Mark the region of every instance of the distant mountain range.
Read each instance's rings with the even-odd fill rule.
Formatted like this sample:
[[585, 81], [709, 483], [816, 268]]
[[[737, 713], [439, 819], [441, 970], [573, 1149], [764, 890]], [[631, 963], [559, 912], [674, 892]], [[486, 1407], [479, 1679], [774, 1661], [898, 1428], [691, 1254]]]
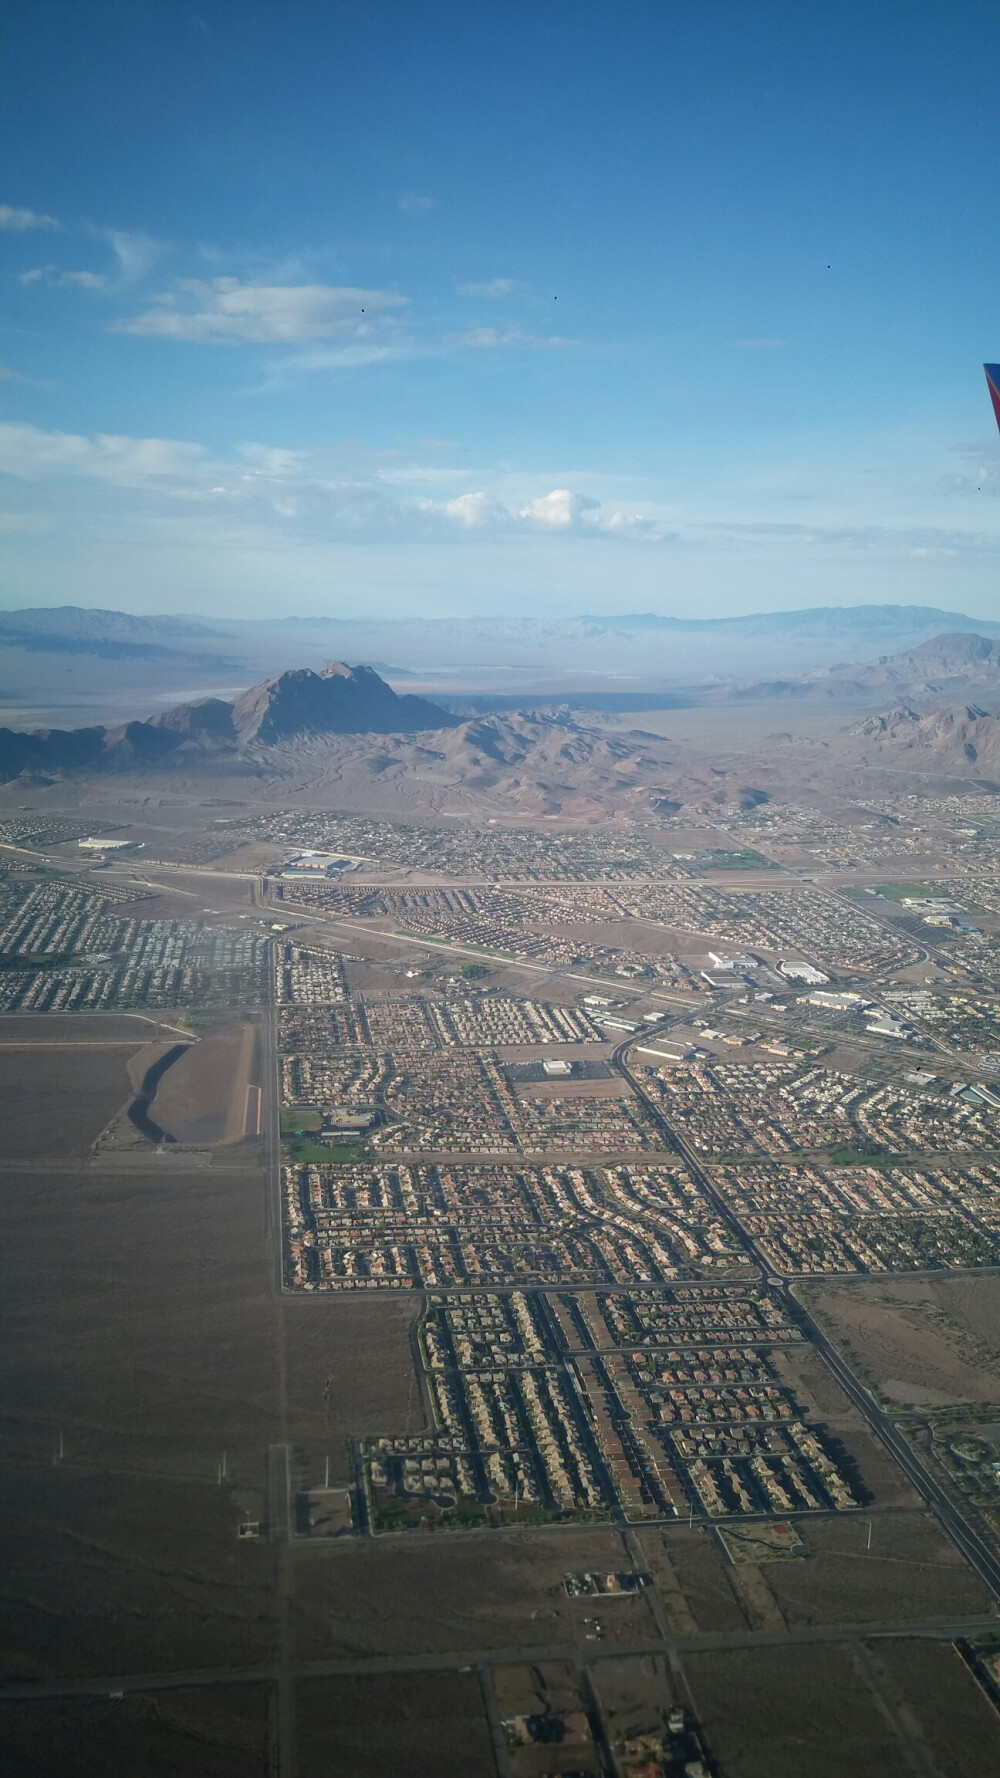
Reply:
[[740, 686], [739, 696], [797, 695], [783, 683], [849, 660], [867, 662], [912, 649], [941, 634], [975, 633], [1000, 639], [1000, 624], [928, 607], [866, 604], [713, 618], [642, 613], [559, 617], [378, 620], [359, 616], [251, 620], [216, 617], [138, 617], [117, 611], [61, 607], [0, 612], [0, 699], [21, 709], [37, 707], [48, 722], [59, 722], [58, 710], [72, 704], [77, 722], [90, 710], [104, 723], [142, 715], [145, 701], [201, 695], [206, 687], [229, 699], [235, 690], [280, 674], [289, 664], [318, 669], [334, 654], [349, 661], [404, 662], [406, 667], [383, 666], [387, 679], [413, 680], [421, 690], [467, 708], [539, 708], [580, 697], [651, 698], [726, 696], [730, 686]]
[[163, 617], [143, 618], [120, 612], [70, 607], [0, 612], [0, 650], [19, 649], [30, 653], [93, 655], [105, 660], [134, 660], [196, 662], [200, 670], [231, 671], [239, 665], [228, 654], [183, 645], [226, 640], [208, 627], [187, 619]]
[[250, 688], [232, 701], [211, 697], [180, 704], [153, 718], [112, 727], [0, 732], [0, 781], [114, 773], [142, 777], [155, 772], [207, 781], [236, 774], [253, 775], [265, 795], [268, 783], [284, 797], [321, 790], [341, 807], [384, 812], [517, 813], [527, 819], [553, 813], [590, 820], [617, 808], [679, 807], [682, 800], [744, 805], [766, 799], [766, 795], [657, 736], [634, 733], [614, 737], [580, 727], [567, 713], [539, 718], [511, 712], [464, 720], [425, 699], [395, 693], [371, 667], [335, 663], [318, 672], [294, 669]]
[[[964, 698], [928, 712], [895, 697], [887, 710], [805, 743], [792, 734], [768, 736], [748, 750], [689, 746], [638, 729], [609, 731], [587, 726], [571, 708], [462, 715], [423, 698], [397, 694], [373, 668], [335, 662], [320, 671], [299, 667], [264, 680], [230, 700], [209, 696], [180, 703], [144, 721], [72, 729], [0, 730], [0, 781], [119, 776], [198, 783], [202, 795], [214, 780], [251, 776], [262, 798], [328, 798], [330, 806], [367, 812], [539, 816], [590, 820], [621, 812], [752, 806], [773, 797], [849, 793], [876, 783], [971, 784], [992, 789], [1000, 770], [1000, 716], [985, 702]], [[1000, 641], [960, 633], [865, 668], [830, 669], [828, 678], [863, 674], [868, 686], [892, 691], [899, 681], [931, 686], [964, 684], [974, 674], [997, 693], [1000, 683]]]
[[860, 661], [817, 669], [804, 674], [737, 685], [715, 695], [728, 702], [747, 702], [786, 699], [837, 702], [867, 702], [886, 694], [896, 698], [928, 703], [945, 698], [1000, 695], [1000, 641], [982, 633], [963, 631], [940, 634], [908, 650], [869, 662]]

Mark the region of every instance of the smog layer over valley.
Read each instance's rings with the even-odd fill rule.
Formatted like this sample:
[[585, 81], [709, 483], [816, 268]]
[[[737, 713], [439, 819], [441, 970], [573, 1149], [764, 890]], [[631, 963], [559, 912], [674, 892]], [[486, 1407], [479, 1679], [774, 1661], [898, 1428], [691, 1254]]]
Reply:
[[[0, 521], [8, 557], [0, 617], [0, 1494], [4, 1500], [0, 1735], [15, 1778], [802, 1778], [962, 1778], [1000, 1764], [1000, 466], [995, 315], [1000, 256], [941, 170], [955, 146], [991, 190], [997, 18], [841, 7], [480, 6], [134, 5], [43, 0], [11, 28], [0, 255], [4, 297]], [[934, 154], [910, 112], [936, 105]]]

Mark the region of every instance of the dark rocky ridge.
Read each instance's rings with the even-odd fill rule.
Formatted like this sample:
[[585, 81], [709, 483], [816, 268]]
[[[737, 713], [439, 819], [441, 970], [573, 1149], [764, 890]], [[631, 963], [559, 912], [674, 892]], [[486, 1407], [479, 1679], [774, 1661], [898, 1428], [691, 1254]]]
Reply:
[[0, 779], [7, 781], [24, 773], [62, 773], [109, 770], [127, 771], [158, 766], [256, 756], [260, 750], [308, 737], [371, 734], [400, 735], [454, 727], [459, 720], [425, 699], [397, 695], [370, 667], [350, 667], [338, 661], [317, 674], [309, 669], [291, 670], [249, 689], [232, 703], [214, 697], [181, 704], [151, 718], [111, 728], [97, 726], [71, 730], [47, 729], [25, 732], [0, 728]]
[[399, 695], [369, 666], [351, 667], [336, 661], [317, 673], [308, 668], [289, 671], [248, 689], [230, 707], [235, 738], [242, 747], [254, 743], [273, 744], [304, 734], [413, 733], [456, 726], [458, 719], [429, 701], [412, 695]]

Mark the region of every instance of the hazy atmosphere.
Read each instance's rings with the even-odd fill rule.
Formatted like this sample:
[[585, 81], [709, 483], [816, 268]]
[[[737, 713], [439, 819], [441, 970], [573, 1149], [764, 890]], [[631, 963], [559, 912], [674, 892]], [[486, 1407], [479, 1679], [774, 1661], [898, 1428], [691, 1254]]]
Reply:
[[85, 0], [0, 5], [0, 1737], [4, 1778], [920, 1778], [1000, 1773], [1000, 348], [996, 5], [795, 0]]
[[994, 83], [1000, 20], [993, 5], [823, 4], [430, 4], [119, 0], [8, 7], [4, 35], [0, 486], [9, 601], [241, 616], [664, 612], [714, 614], [887, 600], [993, 613], [1000, 479], [977, 367], [990, 354], [1000, 250], [984, 199], [995, 182]]

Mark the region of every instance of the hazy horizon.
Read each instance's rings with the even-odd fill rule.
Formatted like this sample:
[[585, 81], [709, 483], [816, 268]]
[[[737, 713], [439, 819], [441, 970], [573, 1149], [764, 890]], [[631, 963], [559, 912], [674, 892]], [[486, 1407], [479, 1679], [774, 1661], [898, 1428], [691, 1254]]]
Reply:
[[900, 5], [822, 7], [574, 7], [322, 6], [299, 0], [292, 29], [269, 5], [213, 0], [197, 9], [42, 0], [8, 21], [0, 238], [6, 329], [0, 347], [0, 525], [8, 551], [7, 601], [243, 616], [335, 614], [362, 604], [370, 617], [659, 612], [714, 615], [873, 602], [936, 604], [986, 618], [995, 607], [1000, 461], [980, 365], [1000, 350], [992, 325], [1000, 255], [978, 201], [996, 152], [990, 124], [1000, 17], [978, 5], [948, 19]]

